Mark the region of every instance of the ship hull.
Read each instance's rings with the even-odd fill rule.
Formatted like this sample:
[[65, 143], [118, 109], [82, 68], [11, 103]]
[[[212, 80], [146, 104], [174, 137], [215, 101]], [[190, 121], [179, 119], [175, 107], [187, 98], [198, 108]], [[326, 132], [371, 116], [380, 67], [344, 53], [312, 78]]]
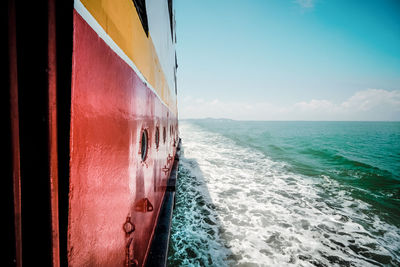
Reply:
[[[96, 33], [78, 13], [74, 10], [74, 37], [71, 106], [70, 218], [69, 223], [69, 261], [73, 266], [88, 265], [98, 265], [105, 266], [124, 264], [128, 245], [132, 246], [133, 253], [132, 257], [140, 263], [144, 262], [154, 229], [165, 190], [171, 163], [168, 159], [174, 156], [175, 152], [177, 119], [131, 67], [116, 54]], [[141, 137], [144, 130], [148, 132], [147, 156], [143, 162], [141, 155]], [[123, 230], [123, 226], [129, 217], [136, 230], [128, 236]], [[157, 126], [160, 130], [159, 148], [156, 147], [155, 134]], [[153, 206], [153, 210], [147, 211], [143, 206], [147, 200]], [[167, 128], [165, 142], [162, 135], [164, 127]]]

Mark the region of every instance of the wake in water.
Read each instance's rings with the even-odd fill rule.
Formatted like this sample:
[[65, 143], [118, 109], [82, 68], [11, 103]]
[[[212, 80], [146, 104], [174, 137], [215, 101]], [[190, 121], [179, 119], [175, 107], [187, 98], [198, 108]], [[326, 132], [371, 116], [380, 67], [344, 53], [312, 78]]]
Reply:
[[331, 266], [400, 266], [400, 229], [382, 220], [370, 210], [369, 204], [352, 197], [351, 193], [336, 181], [326, 176], [312, 177], [290, 172], [283, 162], [273, 161], [255, 149], [239, 146], [230, 139], [216, 133], [209, 132], [198, 126], [185, 122], [180, 125], [184, 154], [181, 158], [180, 164], [176, 208], [174, 212], [168, 265], [173, 266]]

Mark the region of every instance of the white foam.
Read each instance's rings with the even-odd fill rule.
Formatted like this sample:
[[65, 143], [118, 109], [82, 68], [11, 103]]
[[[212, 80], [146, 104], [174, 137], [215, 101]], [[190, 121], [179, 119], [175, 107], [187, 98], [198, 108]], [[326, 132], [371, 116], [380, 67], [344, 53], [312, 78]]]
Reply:
[[[195, 248], [199, 258], [191, 260], [185, 255], [186, 263], [195, 264], [202, 260], [200, 255], [209, 254], [212, 259], [218, 259], [210, 265], [220, 266], [227, 265], [254, 264], [258, 266], [313, 266], [313, 263], [330, 266], [350, 263], [357, 266], [371, 266], [376, 262], [376, 254], [396, 261], [400, 261], [400, 229], [384, 222], [377, 217], [367, 216], [368, 204], [354, 198], [335, 181], [327, 177], [312, 178], [288, 172], [284, 167], [285, 163], [275, 162], [256, 150], [235, 144], [232, 140], [218, 134], [206, 131], [200, 127], [187, 122], [180, 122], [180, 132], [183, 140], [184, 156], [181, 161], [181, 177], [189, 175], [191, 180], [180, 181], [185, 186], [177, 189], [189, 191], [179, 193], [182, 197], [186, 194], [193, 198], [200, 194], [207, 203], [213, 203], [215, 209], [204, 209], [197, 206], [195, 201], [185, 205], [191, 209], [185, 213], [186, 219], [181, 221], [181, 225], [175, 228], [174, 241], [177, 237], [206, 239], [205, 248]], [[197, 221], [190, 216], [203, 220], [207, 217], [215, 220], [216, 225], [210, 225], [206, 222], [188, 232], [182, 227], [191, 228]], [[208, 226], [215, 230], [215, 234], [211, 235], [207, 233]], [[192, 243], [188, 242], [186, 246], [191, 247]], [[175, 246], [181, 249], [185, 246]], [[179, 257], [178, 251], [174, 257]]]

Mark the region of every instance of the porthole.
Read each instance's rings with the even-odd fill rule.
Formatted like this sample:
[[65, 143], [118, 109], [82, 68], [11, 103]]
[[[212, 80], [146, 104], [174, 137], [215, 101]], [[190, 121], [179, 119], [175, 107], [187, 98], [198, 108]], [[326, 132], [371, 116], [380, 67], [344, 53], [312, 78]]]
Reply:
[[160, 140], [159, 135], [159, 127], [156, 127], [155, 136], [155, 143], [157, 150], [159, 147], [159, 138]]
[[148, 133], [146, 129], [144, 130], [143, 130], [141, 138], [141, 157], [142, 161], [145, 161], [147, 157], [148, 147]]
[[163, 127], [163, 143], [167, 142], [166, 141], [166, 129], [167, 128]]

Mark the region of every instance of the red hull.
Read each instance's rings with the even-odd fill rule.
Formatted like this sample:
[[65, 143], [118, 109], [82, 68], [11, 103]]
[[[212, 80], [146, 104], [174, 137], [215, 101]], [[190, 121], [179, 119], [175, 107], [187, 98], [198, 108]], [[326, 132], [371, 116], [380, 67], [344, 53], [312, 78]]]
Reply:
[[[93, 30], [79, 14], [74, 11], [74, 34], [71, 104], [70, 179], [70, 202], [68, 236], [68, 254], [69, 262], [72, 266], [91, 265], [112, 266], [125, 264], [127, 256], [132, 260], [137, 260], [140, 266], [144, 263], [156, 223], [175, 151], [177, 119], [154, 93], [139, 77], [134, 70], [119, 57]], [[141, 137], [144, 130], [148, 131], [148, 155], [143, 162], [140, 153]], [[136, 228], [132, 234], [126, 234], [123, 227], [128, 217]], [[156, 149], [155, 140], [156, 127], [160, 128], [160, 145]], [[164, 126], [167, 134], [165, 144], [163, 140], [163, 130]], [[151, 211], [144, 206], [153, 206]]]

